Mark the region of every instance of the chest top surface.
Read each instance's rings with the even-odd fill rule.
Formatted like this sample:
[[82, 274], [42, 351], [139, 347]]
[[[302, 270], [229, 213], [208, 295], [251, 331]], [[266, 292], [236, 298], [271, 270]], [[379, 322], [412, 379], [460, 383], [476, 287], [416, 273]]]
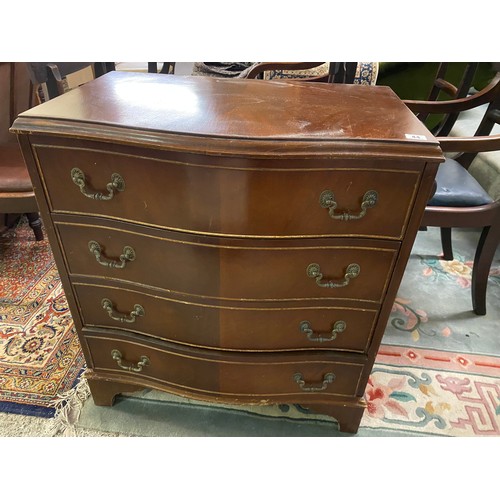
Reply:
[[[423, 156], [439, 158], [441, 154], [436, 139], [407, 108], [389, 87], [298, 82], [265, 81], [118, 72], [111, 72], [63, 95], [22, 113], [12, 127], [13, 132], [57, 134], [113, 140], [118, 137], [121, 142], [154, 142], [156, 146], [164, 146], [176, 141], [206, 141], [210, 150], [214, 141], [224, 143], [221, 139], [235, 140], [234, 147], [243, 142], [256, 144], [267, 151], [273, 143], [279, 146], [293, 142], [304, 152], [314, 144], [324, 152], [332, 151], [332, 143], [348, 149], [355, 143], [383, 143], [386, 147], [409, 148]], [[198, 150], [204, 148], [206, 143], [199, 143]]]
[[114, 126], [208, 136], [287, 139], [292, 138], [357, 139], [408, 140], [405, 134], [420, 135], [433, 142], [433, 137], [388, 87], [292, 82], [263, 81], [117, 72], [111, 72], [101, 77], [48, 102], [22, 113], [21, 117], [44, 118], [80, 122], [110, 124]]

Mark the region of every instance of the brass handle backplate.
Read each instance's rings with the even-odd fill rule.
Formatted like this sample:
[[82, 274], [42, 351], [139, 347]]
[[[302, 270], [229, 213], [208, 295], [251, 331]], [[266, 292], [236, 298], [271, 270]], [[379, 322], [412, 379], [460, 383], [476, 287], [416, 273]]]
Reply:
[[122, 177], [118, 173], [113, 173], [111, 177], [111, 182], [106, 185], [108, 193], [92, 192], [87, 189], [85, 175], [79, 168], [73, 168], [71, 171], [71, 179], [79, 188], [81, 193], [89, 198], [101, 201], [110, 201], [114, 196], [115, 192], [122, 192], [125, 188], [125, 183]]
[[332, 373], [328, 373], [324, 376], [322, 384], [320, 386], [310, 385], [306, 385], [302, 373], [296, 373], [293, 377], [294, 381], [298, 384], [301, 390], [308, 392], [318, 392], [326, 390], [327, 386], [335, 380], [335, 375]]
[[101, 304], [103, 308], [109, 315], [112, 319], [119, 322], [134, 323], [137, 317], [146, 315], [144, 309], [141, 305], [137, 304], [134, 305], [134, 309], [127, 315], [117, 314], [113, 307], [113, 303], [108, 298], [102, 298]]
[[335, 322], [329, 335], [330, 336], [324, 336], [318, 333], [316, 333], [312, 330], [311, 325], [308, 321], [302, 321], [300, 324], [300, 331], [306, 334], [309, 340], [315, 342], [325, 342], [335, 340], [338, 334], [343, 332], [347, 328], [346, 322], [340, 320]]
[[378, 200], [378, 194], [375, 190], [370, 190], [365, 193], [362, 199], [360, 210], [360, 212], [356, 214], [352, 214], [348, 212], [334, 213], [337, 208], [337, 203], [333, 192], [329, 190], [326, 190], [321, 193], [319, 203], [322, 208], [327, 208], [331, 218], [344, 221], [355, 220], [360, 219], [366, 215], [367, 209], [375, 206]]
[[346, 269], [343, 280], [338, 282], [334, 281], [322, 281], [323, 277], [319, 264], [313, 263], [308, 266], [306, 271], [308, 276], [315, 279], [317, 285], [321, 287], [332, 288], [337, 288], [346, 286], [349, 284], [350, 280], [356, 278], [360, 273], [360, 266], [355, 263], [349, 264]]
[[103, 252], [101, 247], [99, 243], [93, 240], [88, 242], [88, 247], [90, 251], [95, 257], [97, 262], [103, 266], [112, 268], [121, 269], [125, 267], [126, 263], [135, 260], [136, 256], [135, 252], [133, 248], [129, 246], [125, 246], [123, 249], [123, 253], [119, 256], [119, 261], [109, 259], [103, 256]]
[[150, 359], [146, 356], [141, 356], [140, 361], [135, 364], [123, 364], [123, 358], [122, 354], [118, 349], [113, 349], [111, 352], [112, 359], [116, 361], [119, 367], [127, 371], [137, 372], [141, 372], [144, 366], [150, 365]]

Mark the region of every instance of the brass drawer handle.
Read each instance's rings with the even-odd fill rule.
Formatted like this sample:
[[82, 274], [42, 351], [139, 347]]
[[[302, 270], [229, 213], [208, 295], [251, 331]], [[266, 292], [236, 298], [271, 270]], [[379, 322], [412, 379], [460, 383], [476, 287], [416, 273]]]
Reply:
[[306, 382], [305, 382], [302, 373], [296, 373], [293, 377], [295, 381], [303, 391], [310, 392], [318, 392], [326, 390], [327, 386], [335, 380], [335, 375], [332, 373], [328, 373], [324, 376], [323, 381], [321, 386], [317, 386], [311, 385], [306, 386]]
[[135, 260], [136, 256], [134, 249], [128, 245], [123, 248], [123, 252], [119, 257], [120, 262], [103, 257], [102, 249], [98, 242], [92, 240], [88, 242], [88, 247], [90, 251], [95, 257], [97, 262], [102, 265], [107, 267], [119, 269], [123, 269], [125, 267], [126, 263]]
[[360, 267], [358, 264], [354, 263], [348, 265], [345, 273], [343, 281], [339, 282], [331, 281], [320, 281], [323, 279], [323, 275], [321, 272], [320, 266], [315, 263], [311, 263], [307, 268], [307, 276], [314, 278], [318, 286], [322, 287], [331, 288], [335, 288], [347, 286], [349, 284], [350, 280], [356, 278], [360, 273]]
[[82, 194], [89, 198], [102, 201], [108, 201], [112, 199], [116, 191], [121, 192], [125, 190], [125, 183], [122, 177], [118, 173], [113, 173], [111, 177], [111, 182], [106, 185], [106, 188], [109, 194], [105, 194], [98, 192], [90, 192], [87, 190], [85, 176], [82, 170], [74, 167], [71, 171], [71, 179], [79, 188]]
[[134, 309], [127, 315], [115, 315], [116, 312], [113, 308], [112, 301], [106, 298], [103, 298], [101, 303], [103, 308], [109, 315], [112, 319], [116, 321], [130, 323], [134, 323], [137, 317], [146, 315], [144, 309], [141, 305], [137, 304], [134, 305]]
[[343, 332], [346, 328], [346, 323], [341, 320], [335, 322], [329, 336], [327, 337], [317, 333], [315, 337], [315, 333], [312, 329], [310, 323], [307, 321], [302, 321], [300, 324], [300, 331], [306, 334], [309, 340], [315, 342], [323, 342], [335, 340], [338, 334]]
[[329, 215], [334, 219], [346, 221], [351, 220], [356, 220], [360, 219], [366, 215], [367, 209], [375, 206], [378, 200], [378, 194], [375, 190], [370, 190], [365, 193], [362, 200], [360, 213], [356, 214], [350, 214], [349, 212], [345, 212], [338, 214], [334, 214], [337, 207], [337, 203], [333, 192], [329, 190], [326, 190], [321, 193], [319, 203], [322, 208], [328, 208]]
[[144, 366], [150, 365], [150, 359], [146, 356], [141, 356], [140, 361], [136, 365], [132, 364], [127, 365], [123, 364], [122, 359], [123, 357], [120, 351], [114, 348], [111, 352], [112, 359], [116, 361], [119, 367], [127, 371], [137, 372], [141, 372]]

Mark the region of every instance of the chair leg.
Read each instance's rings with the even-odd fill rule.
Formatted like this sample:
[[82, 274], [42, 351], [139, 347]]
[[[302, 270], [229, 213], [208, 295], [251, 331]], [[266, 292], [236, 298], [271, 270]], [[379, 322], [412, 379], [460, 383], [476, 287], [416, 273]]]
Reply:
[[453, 260], [453, 255], [451, 235], [451, 227], [440, 227], [441, 237], [441, 241], [443, 253], [443, 260]]
[[34, 233], [36, 241], [40, 241], [44, 239], [41, 220], [38, 213], [27, 213], [26, 215], [28, 219], [30, 227], [31, 227]]
[[478, 315], [486, 315], [486, 293], [489, 274], [494, 255], [500, 240], [500, 223], [495, 226], [490, 226], [483, 228], [477, 247], [473, 265], [472, 278], [472, 286], [471, 286], [473, 310]]

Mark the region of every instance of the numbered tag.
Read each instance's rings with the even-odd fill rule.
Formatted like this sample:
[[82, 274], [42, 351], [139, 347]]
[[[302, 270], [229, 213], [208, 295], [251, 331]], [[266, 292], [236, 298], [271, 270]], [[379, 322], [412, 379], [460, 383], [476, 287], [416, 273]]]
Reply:
[[412, 134], [405, 134], [405, 136], [407, 139], [420, 140], [427, 140], [426, 136], [422, 135]]

